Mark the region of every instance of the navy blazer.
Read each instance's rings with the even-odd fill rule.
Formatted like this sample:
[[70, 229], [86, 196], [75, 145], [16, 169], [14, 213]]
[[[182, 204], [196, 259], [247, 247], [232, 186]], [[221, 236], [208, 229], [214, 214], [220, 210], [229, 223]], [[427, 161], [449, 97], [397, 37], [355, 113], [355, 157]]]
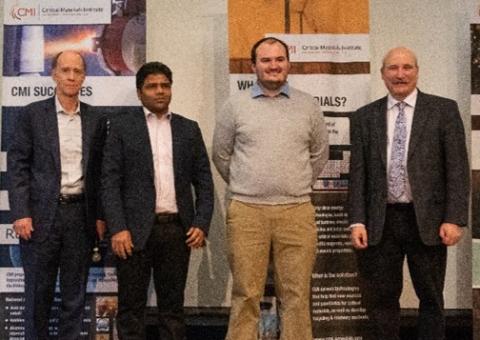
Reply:
[[[109, 131], [107, 136], [103, 155], [102, 176], [102, 198], [107, 225], [112, 234], [128, 229], [131, 233], [135, 249], [142, 250], [150, 234], [155, 218], [155, 204], [156, 196], [154, 184], [154, 169], [152, 151], [145, 114], [142, 107], [136, 107], [112, 117], [109, 122]], [[172, 114], [171, 123], [174, 177], [177, 206], [182, 225], [186, 231], [192, 226], [199, 227], [207, 234], [213, 210], [213, 184], [208, 156], [198, 123], [177, 114]], [[195, 192], [195, 201], [192, 191], [192, 185]]]
[[[423, 93], [419, 90], [414, 113], [407, 157], [408, 176], [411, 187], [417, 222], [421, 239], [427, 245], [440, 245], [439, 228], [444, 221], [464, 226], [468, 223], [469, 182], [469, 169], [463, 125], [456, 101]], [[381, 240], [384, 226], [388, 193], [387, 178], [387, 121], [386, 117], [387, 107], [387, 96], [359, 109], [351, 118], [351, 141], [352, 147], [350, 169], [349, 218], [351, 223], [362, 223], [366, 225], [368, 235], [369, 245], [377, 245]]]
[[[7, 154], [9, 187], [9, 198], [11, 213], [14, 220], [26, 217], [32, 217], [34, 230], [31, 239], [41, 241], [45, 239], [54, 220], [60, 192], [61, 172], [58, 125], [54, 96], [47, 99], [29, 104], [22, 110], [17, 119], [12, 142]], [[97, 190], [99, 183], [102, 141], [101, 115], [94, 112], [91, 106], [84, 103], [80, 103], [82, 130], [83, 171], [85, 188], [87, 224], [90, 236], [94, 241], [95, 233], [95, 220], [102, 217]]]

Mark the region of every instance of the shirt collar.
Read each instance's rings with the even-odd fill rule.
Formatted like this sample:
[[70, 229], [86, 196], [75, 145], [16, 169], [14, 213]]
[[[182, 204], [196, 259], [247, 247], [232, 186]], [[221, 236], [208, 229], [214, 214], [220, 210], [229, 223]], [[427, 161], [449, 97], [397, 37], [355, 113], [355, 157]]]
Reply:
[[[262, 88], [257, 81], [252, 87], [251, 90], [251, 97], [254, 98], [262, 97], [266, 97]], [[281, 86], [280, 91], [278, 95], [282, 95], [288, 98], [290, 97], [290, 90], [289, 85], [287, 82]]]
[[406, 103], [409, 107], [415, 108], [415, 106], [418, 94], [418, 90], [415, 88], [404, 100], [400, 101], [396, 99], [390, 94], [388, 94], [388, 98], [387, 107], [389, 110], [393, 108], [397, 103], [402, 102]]
[[[142, 106], [142, 108], [146, 118], [148, 119], [149, 115], [153, 115], [156, 116], [156, 114], [155, 114], [149, 110], [144, 106]], [[171, 120], [172, 113], [169, 111], [168, 110], [167, 114], [162, 116], [161, 119], [165, 117], [169, 120]]]
[[[57, 114], [62, 113], [62, 114], [66, 114], [66, 111], [61, 104], [57, 96], [55, 96], [55, 109]], [[80, 102], [78, 102], [77, 105], [76, 109], [74, 113], [79, 115], [81, 114], [80, 109]]]

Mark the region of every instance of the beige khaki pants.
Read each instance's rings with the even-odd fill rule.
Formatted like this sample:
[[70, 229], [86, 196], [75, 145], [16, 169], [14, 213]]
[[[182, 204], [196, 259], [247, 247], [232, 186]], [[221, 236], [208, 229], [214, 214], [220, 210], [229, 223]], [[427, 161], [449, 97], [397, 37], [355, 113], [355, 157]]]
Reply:
[[310, 310], [310, 290], [311, 276], [315, 261], [317, 233], [314, 217], [314, 208], [310, 202], [297, 204], [275, 205], [259, 205], [232, 200], [227, 211], [227, 230], [228, 256], [233, 278], [232, 301], [227, 340], [256, 340], [258, 336], [258, 325], [260, 310], [259, 302], [264, 291], [270, 252], [272, 250], [275, 287], [278, 300], [281, 323], [281, 340], [312, 340], [312, 332]]

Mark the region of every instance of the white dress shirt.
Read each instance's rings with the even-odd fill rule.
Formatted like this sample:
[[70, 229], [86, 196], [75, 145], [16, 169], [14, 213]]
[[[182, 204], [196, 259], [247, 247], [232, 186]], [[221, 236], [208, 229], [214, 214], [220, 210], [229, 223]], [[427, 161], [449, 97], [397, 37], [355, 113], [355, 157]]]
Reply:
[[80, 194], [84, 192], [83, 160], [82, 145], [82, 126], [80, 114], [80, 104], [78, 103], [74, 114], [67, 114], [56, 96], [55, 101], [57, 116], [59, 139], [60, 159], [61, 163], [61, 187], [60, 192], [63, 194]]
[[160, 118], [156, 115], [148, 110], [147, 108], [143, 107], [146, 118], [152, 151], [154, 167], [154, 182], [156, 193], [156, 202], [155, 213], [176, 213], [178, 212], [174, 182], [173, 157], [171, 123], [171, 113], [164, 114]]

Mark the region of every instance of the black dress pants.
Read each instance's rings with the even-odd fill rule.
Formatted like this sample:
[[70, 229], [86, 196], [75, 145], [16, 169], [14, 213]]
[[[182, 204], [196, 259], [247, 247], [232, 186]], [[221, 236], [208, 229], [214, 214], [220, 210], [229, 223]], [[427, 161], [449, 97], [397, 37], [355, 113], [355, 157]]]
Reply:
[[447, 251], [445, 245], [429, 246], [425, 245], [420, 239], [413, 204], [393, 204], [387, 206], [386, 219], [382, 239], [379, 244], [357, 252], [357, 256], [363, 300], [377, 340], [399, 340], [400, 320], [400, 308], [399, 299], [402, 291], [403, 279], [403, 264], [406, 257], [414, 289], [419, 300], [418, 340], [443, 340], [445, 336], [445, 325], [443, 293], [445, 276]]
[[124, 260], [117, 257], [118, 301], [117, 328], [120, 340], [145, 340], [145, 308], [147, 300], [147, 292], [152, 271], [157, 300], [158, 311], [159, 339], [164, 340], [185, 340], [184, 314], [183, 313], [184, 295], [190, 251], [185, 242], [186, 238], [185, 231], [179, 221], [161, 223], [157, 220], [153, 227], [145, 248], [139, 252], [134, 249], [133, 255]]
[[27, 311], [26, 321], [33, 319], [33, 324], [26, 325], [26, 340], [32, 340], [55, 339], [55, 335], [50, 337], [48, 328], [50, 313], [54, 297], [57, 275], [59, 276], [61, 303], [59, 316], [58, 339], [66, 340], [79, 338], [81, 330], [85, 300], [86, 288], [92, 243], [87, 232], [85, 209], [84, 201], [66, 204], [59, 204], [56, 212], [55, 221], [50, 229], [47, 237], [43, 242], [33, 241], [22, 242], [21, 250], [25, 276], [26, 308], [34, 308]]

